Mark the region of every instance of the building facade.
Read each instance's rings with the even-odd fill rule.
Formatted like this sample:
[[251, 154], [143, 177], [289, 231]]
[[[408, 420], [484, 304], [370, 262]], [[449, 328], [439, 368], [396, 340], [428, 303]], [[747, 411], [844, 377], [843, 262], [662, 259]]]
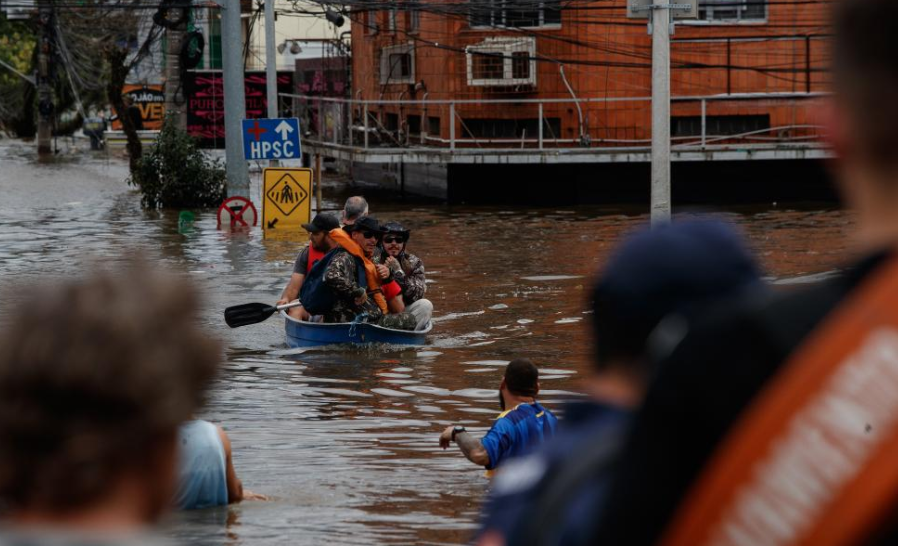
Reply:
[[[651, 41], [645, 20], [628, 19], [625, 0], [593, 2], [471, 0], [454, 3], [423, 0], [394, 3], [391, 10], [354, 9], [352, 16], [352, 100], [377, 102], [367, 104], [369, 132], [379, 140], [452, 147], [530, 145], [538, 138], [540, 147], [621, 147], [645, 144], [651, 139]], [[811, 2], [760, 2], [756, 0], [699, 0], [699, 19], [677, 22], [671, 44], [672, 136], [676, 142], [717, 141], [736, 135], [748, 140], [802, 141], [819, 137], [813, 98], [828, 88], [826, 4]], [[362, 106], [353, 107], [357, 126], [366, 120]]]

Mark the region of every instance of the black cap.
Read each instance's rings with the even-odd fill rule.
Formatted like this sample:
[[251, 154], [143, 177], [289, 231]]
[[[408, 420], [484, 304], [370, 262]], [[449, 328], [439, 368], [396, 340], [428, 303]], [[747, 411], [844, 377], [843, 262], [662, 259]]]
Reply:
[[302, 227], [311, 233], [315, 233], [323, 231], [329, 232], [332, 230], [340, 227], [339, 222], [336, 217], [330, 214], [320, 213], [313, 219], [311, 223], [302, 224]]
[[344, 226], [344, 231], [350, 232], [354, 231], [365, 230], [373, 231], [379, 233], [384, 233], [378, 221], [375, 217], [368, 215], [370, 216], [364, 216], [356, 220], [354, 224]]

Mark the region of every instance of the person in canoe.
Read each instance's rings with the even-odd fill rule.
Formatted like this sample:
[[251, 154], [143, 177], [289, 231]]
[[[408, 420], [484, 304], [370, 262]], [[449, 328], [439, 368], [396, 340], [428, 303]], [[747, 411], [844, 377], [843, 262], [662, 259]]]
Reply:
[[331, 292], [334, 297], [334, 302], [331, 308], [323, 313], [325, 323], [343, 323], [361, 320], [389, 328], [411, 330], [424, 328], [430, 319], [427, 306], [419, 306], [415, 309], [406, 309], [399, 294], [401, 290], [393, 281], [388, 266], [371, 262], [377, 244], [384, 234], [377, 219], [371, 216], [364, 216], [351, 225], [330, 232], [331, 237], [337, 245], [324, 272], [323, 283]]
[[386, 265], [389, 268], [393, 278], [402, 290], [401, 294], [405, 305], [409, 306], [423, 299], [426, 291], [425, 270], [422, 260], [417, 256], [406, 251], [410, 234], [410, 230], [405, 229], [403, 225], [398, 222], [388, 222], [384, 224], [384, 234], [381, 244], [376, 248], [374, 262]]
[[[335, 216], [327, 213], [321, 213], [316, 215], [312, 222], [301, 226], [309, 233], [309, 244], [299, 254], [296, 259], [291, 277], [276, 305], [282, 305], [297, 299], [304, 281], [314, 265], [330, 251], [336, 245], [328, 233], [339, 226], [339, 222]], [[301, 306], [288, 309], [288, 315], [301, 320], [309, 319], [309, 315]]]
[[369, 206], [365, 198], [361, 196], [351, 196], [346, 201], [341, 216], [340, 222], [342, 226], [349, 226], [355, 223], [358, 219], [368, 215], [369, 211]]

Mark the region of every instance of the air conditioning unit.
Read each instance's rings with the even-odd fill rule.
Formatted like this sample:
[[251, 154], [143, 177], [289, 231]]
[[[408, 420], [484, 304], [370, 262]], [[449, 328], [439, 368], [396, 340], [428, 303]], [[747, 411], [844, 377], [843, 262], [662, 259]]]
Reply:
[[[28, 20], [36, 11], [36, 7], [33, 0], [0, 0], [0, 11], [5, 12], [7, 20]], [[15, 7], [7, 7], [10, 3], [15, 3]]]
[[537, 82], [536, 47], [535, 37], [490, 37], [479, 43], [470, 45], [465, 48], [467, 63], [467, 82], [470, 87], [506, 87], [527, 88], [535, 87]]

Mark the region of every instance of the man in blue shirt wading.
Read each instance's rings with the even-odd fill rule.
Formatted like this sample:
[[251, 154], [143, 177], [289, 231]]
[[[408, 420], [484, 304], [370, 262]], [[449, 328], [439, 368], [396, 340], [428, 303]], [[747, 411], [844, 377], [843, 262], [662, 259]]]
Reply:
[[461, 426], [448, 426], [440, 436], [440, 445], [444, 450], [454, 441], [466, 457], [474, 463], [485, 467], [490, 473], [509, 459], [528, 453], [554, 434], [558, 422], [553, 414], [535, 401], [539, 390], [538, 369], [529, 359], [516, 359], [508, 364], [499, 388], [501, 413], [487, 434], [479, 441], [472, 436]]

